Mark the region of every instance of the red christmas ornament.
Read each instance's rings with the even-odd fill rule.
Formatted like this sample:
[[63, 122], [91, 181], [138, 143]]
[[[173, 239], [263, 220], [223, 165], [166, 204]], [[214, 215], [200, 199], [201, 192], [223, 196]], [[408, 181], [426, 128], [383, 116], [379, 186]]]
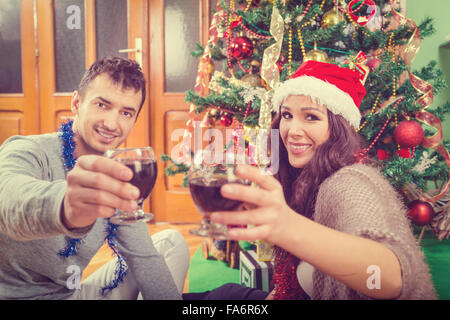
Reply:
[[231, 25], [231, 29], [232, 29], [238, 26], [242, 20], [242, 19], [240, 16], [239, 18], [232, 21]]
[[246, 59], [252, 56], [254, 47], [252, 42], [249, 38], [245, 37], [238, 37], [233, 39], [230, 45], [230, 49], [231, 55], [235, 58], [239, 60]]
[[399, 125], [395, 128], [394, 133], [394, 137], [397, 143], [402, 147], [406, 148], [410, 148], [418, 146], [422, 142], [424, 138], [424, 131], [421, 125], [417, 122], [413, 120], [406, 120], [399, 123]]
[[369, 60], [368, 60], [366, 64], [369, 68], [370, 70], [370, 72], [372, 72], [381, 65], [382, 61], [382, 60], [378, 58], [374, 58]]
[[377, 151], [377, 155], [380, 160], [385, 160], [389, 157], [389, 153], [384, 150], [380, 149]]
[[410, 218], [413, 223], [419, 226], [423, 226], [429, 224], [434, 216], [434, 211], [432, 206], [427, 202], [426, 202], [419, 200], [413, 200], [408, 206], [408, 218]]
[[279, 70], [279, 72], [282, 72], [283, 71], [285, 67], [286, 59], [282, 54], [276, 63], [277, 66]]
[[373, 18], [376, 13], [376, 3], [372, 0], [352, 0], [348, 6], [348, 12], [354, 21], [360, 25], [364, 26]]
[[411, 154], [409, 149], [407, 148], [400, 148], [397, 152], [398, 155], [403, 158], [411, 158]]
[[232, 116], [229, 114], [223, 114], [220, 119], [221, 124], [226, 127], [230, 126], [232, 123]]

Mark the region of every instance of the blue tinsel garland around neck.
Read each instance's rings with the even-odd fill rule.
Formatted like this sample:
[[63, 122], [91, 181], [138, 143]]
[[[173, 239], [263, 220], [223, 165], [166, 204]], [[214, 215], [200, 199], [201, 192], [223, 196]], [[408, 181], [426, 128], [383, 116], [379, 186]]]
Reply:
[[68, 171], [72, 170], [76, 163], [76, 159], [74, 157], [74, 153], [76, 144], [73, 138], [74, 134], [72, 127], [73, 121], [69, 120], [68, 122], [62, 124], [60, 128], [62, 142], [63, 148], [63, 152], [64, 165]]
[[[121, 256], [117, 248], [116, 237], [118, 225], [111, 223], [108, 218], [108, 222], [106, 230], [107, 235], [105, 238], [109, 246], [117, 257], [118, 260], [114, 279], [107, 285], [101, 289], [101, 293], [104, 294], [108, 291], [117, 287], [124, 279], [128, 270], [124, 257]], [[73, 169], [76, 163], [76, 159], [74, 155], [76, 144], [73, 138], [74, 134], [72, 127], [73, 121], [70, 120], [62, 124], [59, 131], [61, 132], [60, 137], [62, 141], [62, 154], [65, 168], [69, 171]], [[83, 239], [68, 238], [66, 247], [58, 252], [59, 255], [65, 258], [78, 254], [78, 244], [84, 241]]]

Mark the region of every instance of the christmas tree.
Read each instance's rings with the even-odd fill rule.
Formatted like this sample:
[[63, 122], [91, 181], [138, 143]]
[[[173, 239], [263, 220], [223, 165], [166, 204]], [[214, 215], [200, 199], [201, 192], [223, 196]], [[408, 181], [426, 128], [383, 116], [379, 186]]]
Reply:
[[[450, 143], [441, 139], [443, 135], [441, 122], [450, 110], [450, 102], [429, 110], [435, 94], [447, 86], [435, 60], [420, 70], [411, 70], [410, 66], [421, 44], [421, 40], [434, 32], [432, 19], [428, 18], [418, 24], [404, 16], [391, 0], [218, 0], [211, 23], [208, 42], [204, 47], [197, 43], [197, 50], [192, 53], [200, 59], [197, 79], [194, 88], [186, 93], [186, 100], [190, 105], [190, 119], [187, 124], [190, 133], [197, 123], [202, 127], [218, 127], [234, 129], [235, 145], [244, 140], [245, 152], [250, 155], [258, 147], [250, 136], [256, 130], [269, 129], [273, 113], [270, 101], [273, 90], [280, 82], [289, 78], [302, 62], [312, 60], [333, 63], [359, 71], [367, 93], [361, 104], [360, 110], [363, 117], [358, 131], [368, 143], [362, 154], [377, 160], [383, 173], [395, 188], [405, 195], [405, 201], [410, 207], [409, 217], [418, 225], [431, 225], [439, 238], [449, 237], [450, 231], [450, 216], [447, 212], [450, 160], [448, 150]], [[168, 175], [187, 171], [189, 166], [164, 155], [163, 160], [171, 160], [172, 164], [165, 170]]]

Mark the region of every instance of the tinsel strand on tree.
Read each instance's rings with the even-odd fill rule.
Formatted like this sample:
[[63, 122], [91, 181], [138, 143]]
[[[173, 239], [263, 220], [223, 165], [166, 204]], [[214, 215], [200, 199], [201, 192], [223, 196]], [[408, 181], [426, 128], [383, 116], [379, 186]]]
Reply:
[[[199, 44], [193, 54], [200, 59], [198, 76], [193, 90], [186, 92], [186, 100], [191, 106], [187, 132], [192, 132], [193, 126], [199, 124], [203, 127], [223, 127], [236, 129], [237, 139], [244, 139], [246, 152], [255, 147], [250, 140], [248, 134], [249, 130], [268, 129], [273, 112], [270, 100], [273, 89], [292, 74], [303, 61], [312, 60], [333, 63], [360, 71], [367, 93], [361, 104], [360, 110], [363, 117], [358, 131], [368, 143], [363, 153], [377, 160], [385, 175], [396, 189], [408, 196], [409, 202], [415, 198], [435, 206], [447, 204], [442, 200], [448, 191], [450, 159], [448, 152], [450, 142], [442, 141], [443, 131], [441, 123], [450, 111], [450, 101], [433, 109], [429, 108], [435, 95], [446, 87], [445, 79], [434, 60], [419, 70], [411, 70], [411, 64], [421, 44], [421, 39], [434, 34], [432, 19], [428, 17], [418, 24], [402, 15], [393, 0], [218, 0], [211, 23], [208, 42], [204, 47]], [[169, 175], [188, 171], [188, 165], [173, 161], [166, 171]], [[416, 190], [414, 197], [408, 190]]]

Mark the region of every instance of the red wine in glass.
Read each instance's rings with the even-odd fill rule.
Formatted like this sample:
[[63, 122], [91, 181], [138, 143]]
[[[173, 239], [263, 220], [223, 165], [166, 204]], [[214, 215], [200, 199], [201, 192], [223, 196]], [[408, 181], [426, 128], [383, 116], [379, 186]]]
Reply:
[[143, 147], [141, 148], [128, 148], [109, 150], [105, 152], [105, 157], [112, 159], [126, 166], [132, 170], [133, 176], [129, 183], [137, 187], [140, 191], [139, 199], [137, 199], [138, 209], [133, 212], [125, 212], [120, 210], [116, 210], [116, 215], [110, 218], [110, 221], [115, 224], [129, 224], [138, 221], [143, 221], [145, 222], [150, 220], [155, 216], [151, 213], [147, 213], [143, 211], [142, 206], [144, 201], [150, 194], [155, 184], [157, 177], [157, 159], [152, 147]]
[[193, 179], [189, 181], [189, 187], [193, 201], [201, 213], [207, 215], [215, 211], [231, 211], [236, 209], [243, 202], [239, 200], [234, 200], [223, 197], [220, 192], [221, 186], [229, 182], [226, 179], [220, 178], [206, 182], [204, 178], [199, 177]]
[[125, 165], [133, 171], [133, 178], [129, 182], [140, 190], [140, 196], [137, 201], [139, 206], [149, 196], [155, 184], [157, 176], [157, 163], [156, 161], [144, 159], [145, 160], [129, 159], [122, 159], [119, 161]]
[[191, 168], [188, 178], [188, 181], [191, 197], [198, 210], [203, 216], [200, 228], [190, 230], [191, 234], [204, 237], [211, 237], [215, 239], [228, 239], [227, 231], [230, 226], [220, 224], [212, 222], [210, 218], [211, 213], [217, 211], [233, 211], [238, 209], [243, 202], [240, 200], [235, 200], [223, 197], [220, 191], [223, 185], [229, 183], [237, 183], [249, 185], [250, 182], [240, 179], [234, 174], [235, 170], [235, 166], [225, 166], [218, 164], [212, 165], [202, 165]]

